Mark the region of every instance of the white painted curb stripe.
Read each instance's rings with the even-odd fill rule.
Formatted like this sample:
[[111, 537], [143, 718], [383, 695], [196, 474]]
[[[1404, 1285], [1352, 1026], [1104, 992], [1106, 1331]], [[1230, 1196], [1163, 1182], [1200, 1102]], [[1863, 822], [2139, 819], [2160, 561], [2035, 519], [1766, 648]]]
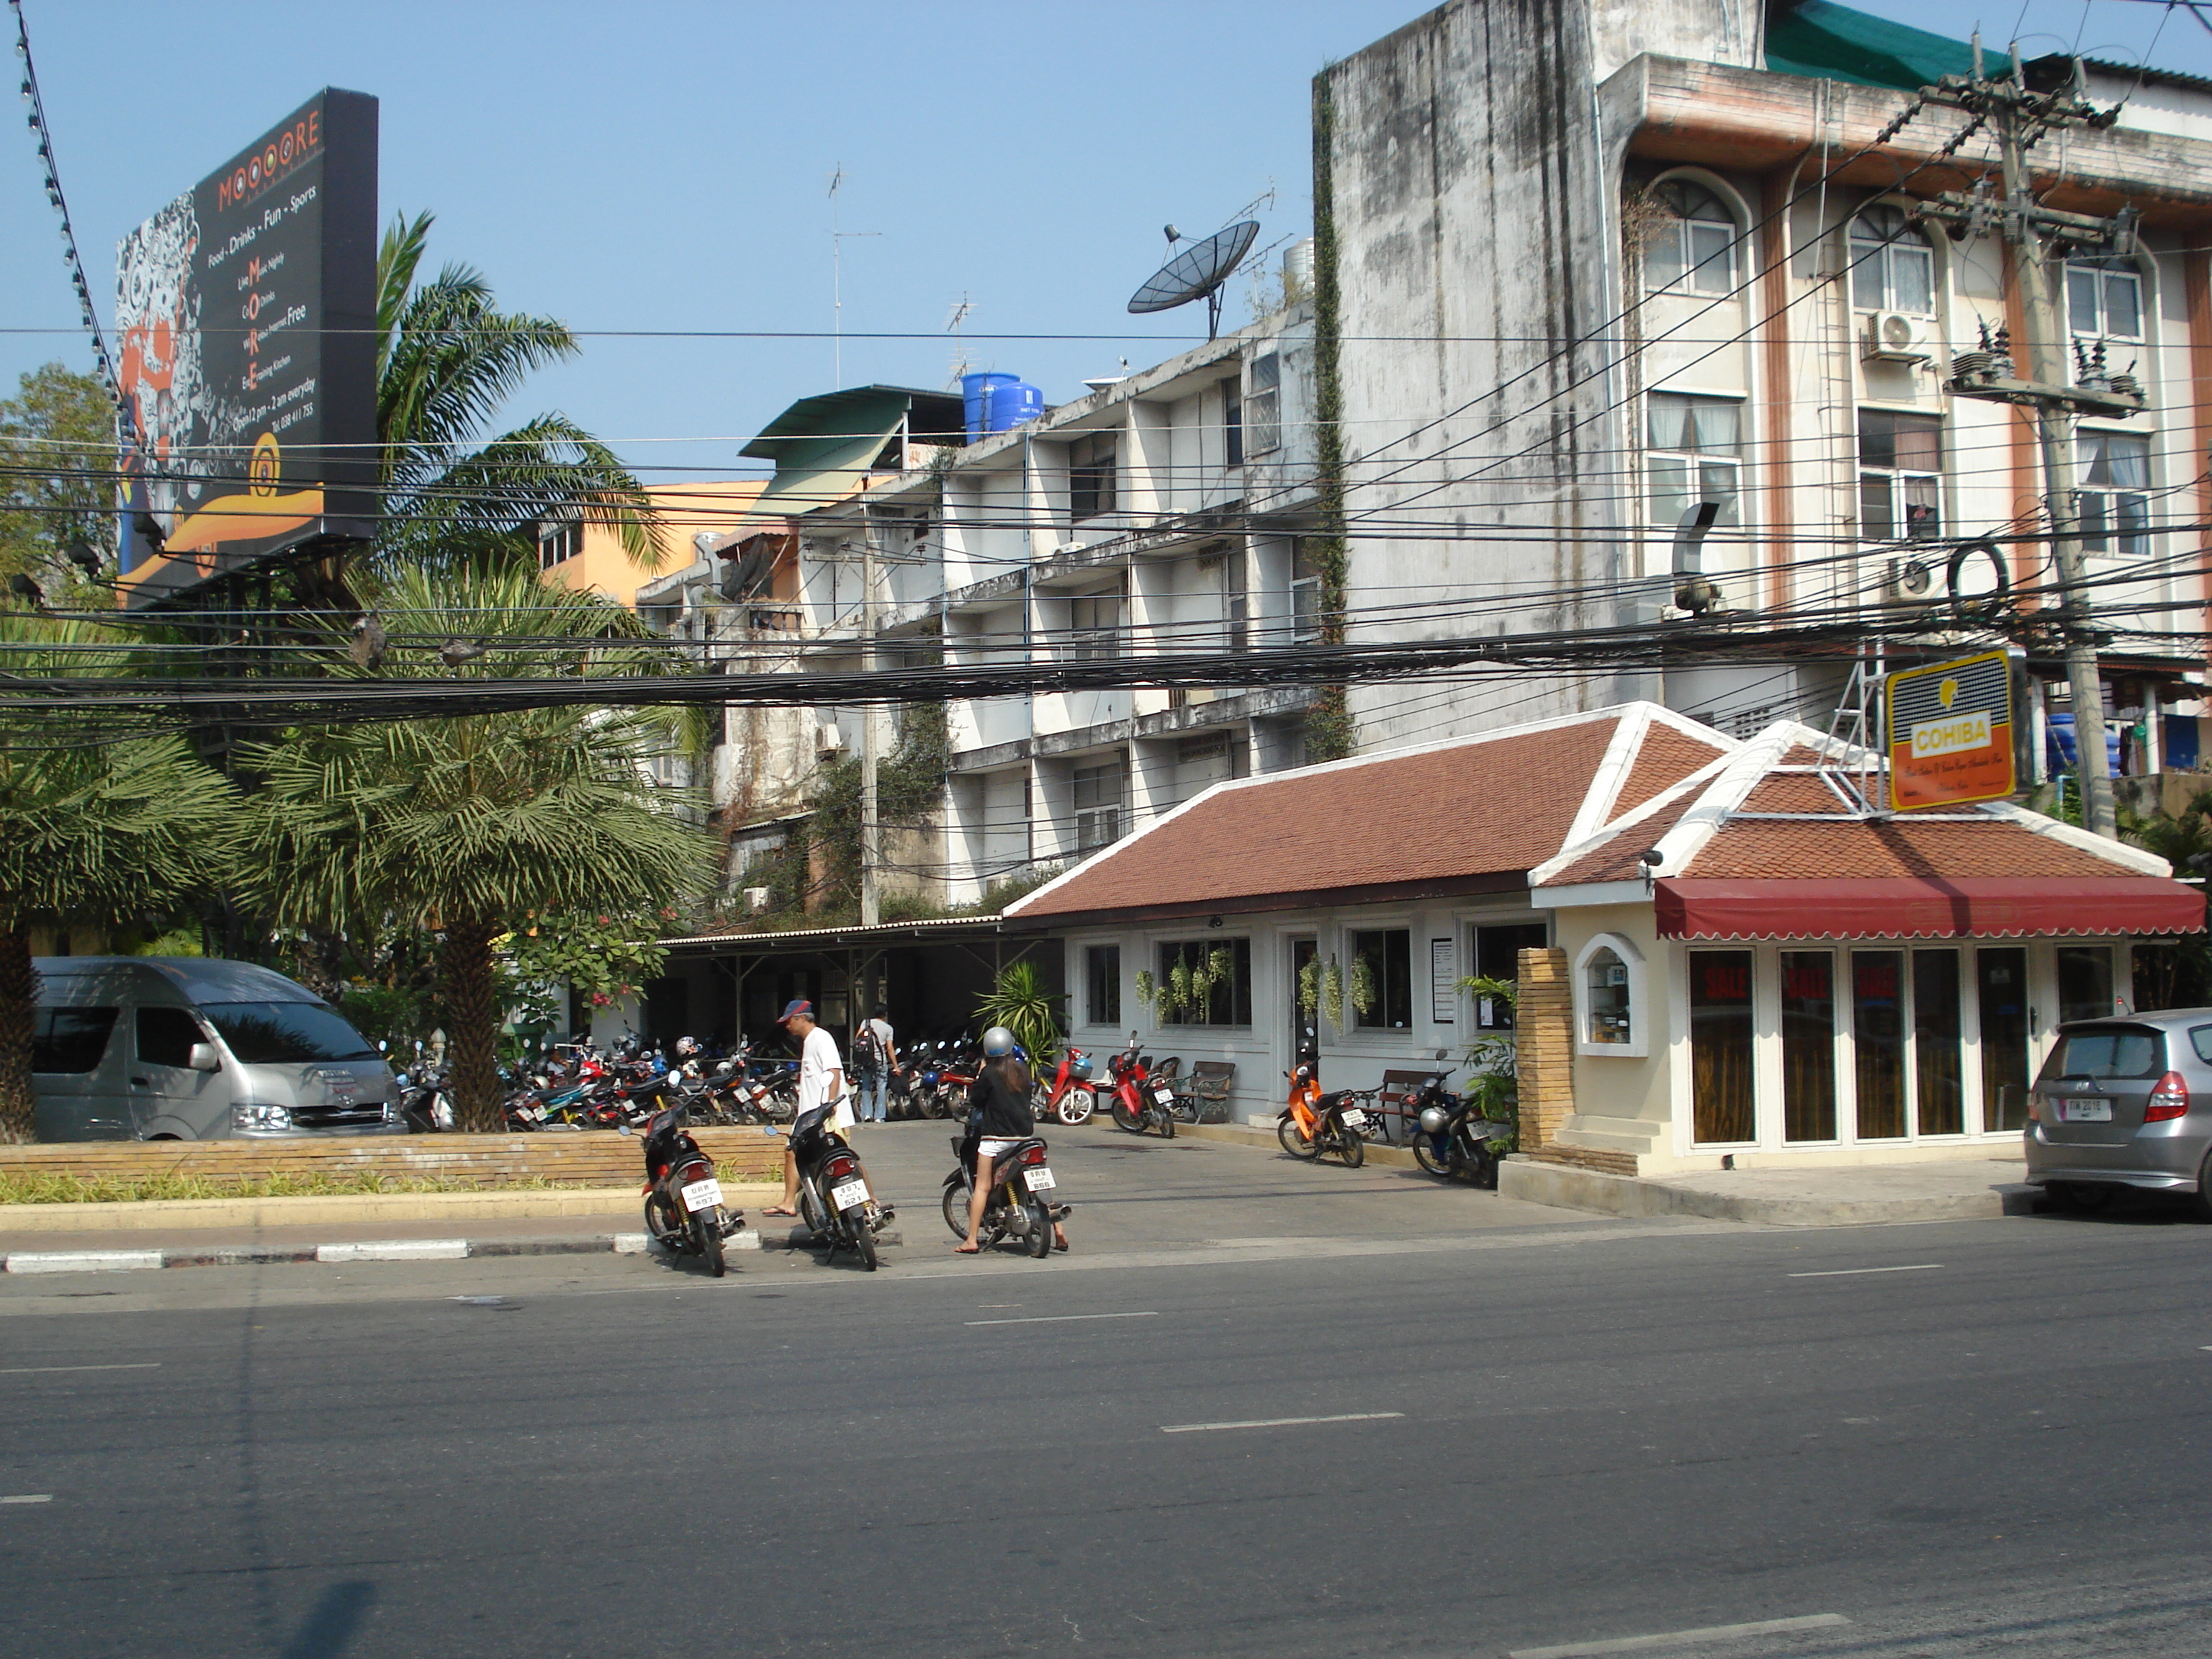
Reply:
[[1869, 1267], [1852, 1269], [1810, 1271], [1792, 1273], [1786, 1275], [1794, 1279], [1798, 1278], [1859, 1275], [1940, 1269], [1945, 1264], [1911, 1264], [1899, 1266]]
[[649, 1235], [642, 1232], [617, 1234], [613, 1237], [612, 1248], [615, 1254], [641, 1254], [647, 1251], [651, 1243]]
[[1510, 1650], [1507, 1659], [1583, 1659], [1586, 1656], [1642, 1651], [1708, 1641], [1731, 1640], [1747, 1637], [1830, 1628], [1849, 1625], [1851, 1621], [1844, 1616], [1831, 1613], [1705, 1627], [1613, 1639]]
[[1400, 1419], [1406, 1414], [1395, 1412], [1380, 1412], [1317, 1416], [1163, 1425], [1162, 1431], [1167, 1433], [1183, 1433]]
[[1158, 1316], [1157, 1310], [1044, 1316], [1033, 1316], [964, 1322], [969, 1327], [1012, 1325], [1040, 1322], [1066, 1322], [1079, 1321], [1118, 1319]]
[[365, 1261], [465, 1259], [470, 1252], [467, 1240], [397, 1240], [363, 1243], [328, 1244], [319, 1247], [315, 1257], [319, 1263], [338, 1263]]
[[137, 1250], [18, 1253], [11, 1254], [5, 1258], [5, 1271], [15, 1273], [97, 1272], [159, 1269], [164, 1266], [163, 1252], [158, 1250]]
[[24, 1494], [19, 1495], [0, 1496], [0, 1504], [45, 1504], [52, 1501], [50, 1494]]
[[65, 1372], [100, 1371], [159, 1368], [163, 1362], [131, 1362], [133, 1363], [0, 1368], [0, 1375], [46, 1374]]

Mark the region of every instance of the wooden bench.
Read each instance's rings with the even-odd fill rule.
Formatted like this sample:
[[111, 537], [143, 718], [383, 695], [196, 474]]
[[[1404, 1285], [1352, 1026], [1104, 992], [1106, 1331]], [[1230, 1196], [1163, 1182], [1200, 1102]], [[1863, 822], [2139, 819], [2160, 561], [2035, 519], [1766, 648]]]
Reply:
[[1422, 1071], [1389, 1070], [1384, 1073], [1376, 1111], [1383, 1127], [1383, 1139], [1392, 1145], [1408, 1145], [1419, 1115], [1404, 1105], [1405, 1096], [1417, 1093], [1437, 1075], [1435, 1069]]

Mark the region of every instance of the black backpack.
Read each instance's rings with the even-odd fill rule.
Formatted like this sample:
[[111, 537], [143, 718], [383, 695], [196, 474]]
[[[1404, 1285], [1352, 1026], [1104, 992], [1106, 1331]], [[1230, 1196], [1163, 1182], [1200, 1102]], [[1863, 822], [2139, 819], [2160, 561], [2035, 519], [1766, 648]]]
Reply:
[[857, 1026], [854, 1041], [854, 1059], [856, 1073], [871, 1076], [885, 1069], [885, 1055], [883, 1042], [874, 1029], [872, 1020], [864, 1020]]

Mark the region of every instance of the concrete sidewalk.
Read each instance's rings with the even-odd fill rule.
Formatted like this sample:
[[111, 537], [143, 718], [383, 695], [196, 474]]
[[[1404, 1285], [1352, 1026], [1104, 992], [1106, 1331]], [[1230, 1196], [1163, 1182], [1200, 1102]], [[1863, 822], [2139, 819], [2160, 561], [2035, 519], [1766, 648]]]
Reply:
[[1531, 1202], [1624, 1217], [1692, 1216], [1778, 1226], [1826, 1226], [1992, 1218], [2032, 1212], [2040, 1192], [2025, 1184], [2025, 1163], [2021, 1158], [1956, 1159], [1822, 1167], [1702, 1171], [1632, 1177], [1532, 1160], [1515, 1154], [1501, 1166], [1499, 1192]]

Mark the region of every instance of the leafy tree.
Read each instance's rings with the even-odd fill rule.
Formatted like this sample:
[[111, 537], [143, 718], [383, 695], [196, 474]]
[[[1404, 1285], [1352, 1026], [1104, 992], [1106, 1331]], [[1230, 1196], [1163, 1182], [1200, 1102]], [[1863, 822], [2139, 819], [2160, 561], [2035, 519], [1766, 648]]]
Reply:
[[[194, 898], [222, 877], [239, 824], [236, 792], [178, 736], [11, 720], [0, 726], [0, 1143], [24, 1143], [36, 1137], [31, 1066], [36, 987], [28, 932], [35, 926], [115, 925]], [[27, 672], [84, 672], [93, 665], [68, 647], [86, 642], [91, 630], [17, 613], [0, 617], [0, 642], [51, 649], [9, 653], [10, 666]]]
[[[2202, 932], [2168, 941], [2139, 940], [2134, 950], [2136, 1005], [2144, 1010], [2200, 1006], [2212, 996], [2212, 934]], [[2119, 826], [2123, 838], [2167, 859], [2178, 878], [2198, 878], [2212, 873], [2212, 788], [2196, 793], [2178, 816], [2139, 816], [2122, 808]]]
[[528, 915], [501, 947], [506, 1006], [520, 1011], [521, 1024], [548, 1030], [566, 1029], [568, 1006], [555, 1000], [554, 987], [563, 985], [593, 1007], [605, 1007], [660, 974], [668, 953], [658, 940], [680, 914], [673, 908], [665, 906], [633, 915]]
[[17, 397], [0, 402], [0, 585], [13, 574], [27, 574], [58, 598], [82, 580], [63, 556], [64, 547], [82, 540], [109, 564], [113, 556], [115, 481], [118, 462], [114, 405], [100, 382], [55, 362], [21, 375]]
[[558, 412], [540, 415], [500, 435], [485, 437], [484, 430], [532, 371], [576, 356], [581, 348], [566, 325], [552, 319], [502, 313], [481, 272], [450, 263], [433, 280], [416, 282], [434, 216], [397, 219], [381, 242], [378, 263], [377, 418], [384, 517], [370, 562], [382, 574], [412, 566], [501, 565], [535, 570], [534, 526], [564, 514], [612, 529], [634, 562], [648, 569], [659, 564], [658, 524], [645, 489], [605, 445]]

